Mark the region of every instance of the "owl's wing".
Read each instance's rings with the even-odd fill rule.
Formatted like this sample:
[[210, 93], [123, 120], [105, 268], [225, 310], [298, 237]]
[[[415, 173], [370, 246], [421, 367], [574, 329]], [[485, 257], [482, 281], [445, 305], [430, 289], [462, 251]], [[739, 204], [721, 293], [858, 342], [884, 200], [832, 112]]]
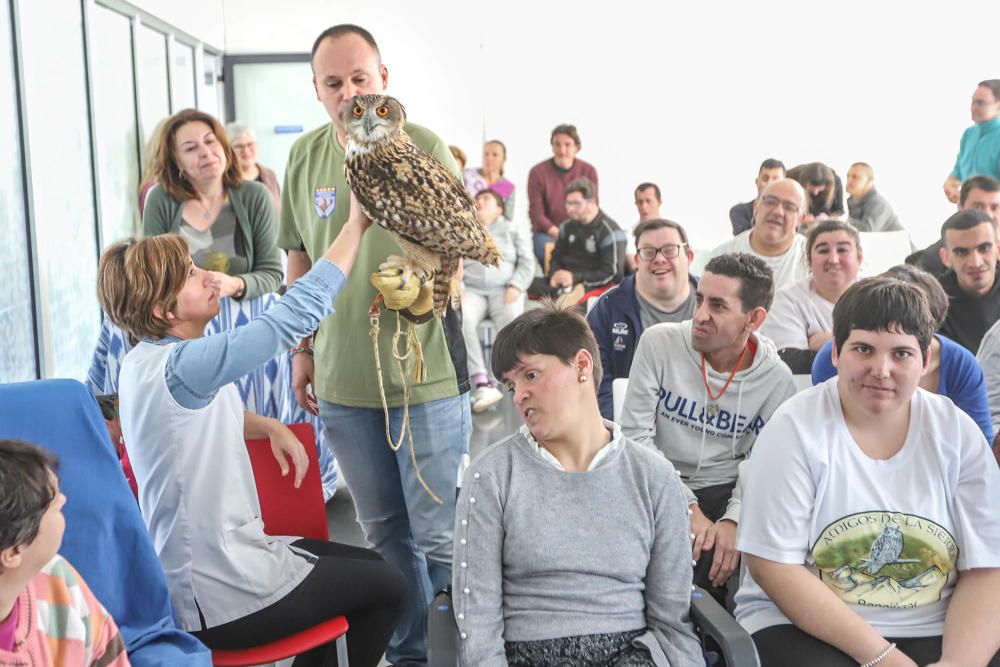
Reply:
[[380, 226], [432, 251], [450, 257], [466, 257], [492, 264], [499, 257], [492, 239], [477, 219], [475, 203], [460, 180], [439, 161], [420, 149], [407, 138], [380, 149], [358, 156], [349, 162], [348, 175], [352, 189], [369, 217]]

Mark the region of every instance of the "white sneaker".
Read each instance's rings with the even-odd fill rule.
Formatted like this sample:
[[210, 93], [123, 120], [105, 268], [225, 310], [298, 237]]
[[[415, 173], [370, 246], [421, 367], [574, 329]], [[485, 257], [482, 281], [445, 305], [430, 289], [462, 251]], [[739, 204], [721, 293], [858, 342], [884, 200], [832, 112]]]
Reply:
[[471, 408], [474, 413], [482, 413], [503, 399], [503, 393], [495, 387], [485, 385], [477, 388], [473, 393], [471, 400]]

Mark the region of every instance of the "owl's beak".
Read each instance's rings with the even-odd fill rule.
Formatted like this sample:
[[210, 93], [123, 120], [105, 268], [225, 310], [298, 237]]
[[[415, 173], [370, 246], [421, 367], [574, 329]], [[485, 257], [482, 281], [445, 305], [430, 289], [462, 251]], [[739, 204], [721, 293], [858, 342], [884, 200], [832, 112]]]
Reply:
[[374, 127], [374, 122], [370, 114], [366, 114], [363, 120], [364, 122], [364, 127], [367, 135], [370, 136]]

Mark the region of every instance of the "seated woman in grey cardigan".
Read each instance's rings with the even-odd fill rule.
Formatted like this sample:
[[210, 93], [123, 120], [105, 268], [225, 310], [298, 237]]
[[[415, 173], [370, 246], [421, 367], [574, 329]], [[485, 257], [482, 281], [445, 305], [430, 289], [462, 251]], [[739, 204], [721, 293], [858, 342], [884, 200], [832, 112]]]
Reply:
[[675, 469], [658, 451], [625, 438], [616, 424], [601, 419], [596, 392], [602, 374], [596, 342], [583, 316], [546, 304], [521, 315], [496, 335], [491, 370], [512, 394], [524, 424], [516, 434], [487, 448], [467, 470], [457, 505], [453, 577], [454, 607], [460, 635], [460, 664], [475, 667], [573, 665], [686, 667], [705, 664], [688, 615], [692, 581], [687, 503]]

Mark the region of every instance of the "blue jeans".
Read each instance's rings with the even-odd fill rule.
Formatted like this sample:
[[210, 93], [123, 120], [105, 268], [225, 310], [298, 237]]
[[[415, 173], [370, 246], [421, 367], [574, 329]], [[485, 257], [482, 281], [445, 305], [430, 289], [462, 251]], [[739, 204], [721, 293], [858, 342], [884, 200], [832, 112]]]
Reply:
[[[472, 427], [469, 397], [467, 393], [458, 396], [410, 406], [409, 413], [418, 467], [423, 479], [444, 504], [438, 505], [422, 486], [413, 467], [408, 437], [397, 453], [391, 450], [385, 436], [385, 419], [382, 409], [349, 407], [320, 401], [319, 408], [328, 444], [332, 447], [354, 501], [359, 522], [369, 543], [383, 558], [401, 571], [408, 582], [409, 598], [406, 608], [386, 651], [386, 657], [392, 664], [425, 665], [427, 658], [427, 608], [435, 591], [446, 587], [451, 580], [457, 468], [460, 456], [468, 451]], [[403, 408], [390, 408], [389, 428], [393, 438], [398, 437], [403, 415]]]
[[535, 256], [540, 266], [544, 271], [545, 245], [548, 243], [557, 241], [556, 239], [547, 233], [543, 233], [533, 232], [532, 236], [533, 248]]

